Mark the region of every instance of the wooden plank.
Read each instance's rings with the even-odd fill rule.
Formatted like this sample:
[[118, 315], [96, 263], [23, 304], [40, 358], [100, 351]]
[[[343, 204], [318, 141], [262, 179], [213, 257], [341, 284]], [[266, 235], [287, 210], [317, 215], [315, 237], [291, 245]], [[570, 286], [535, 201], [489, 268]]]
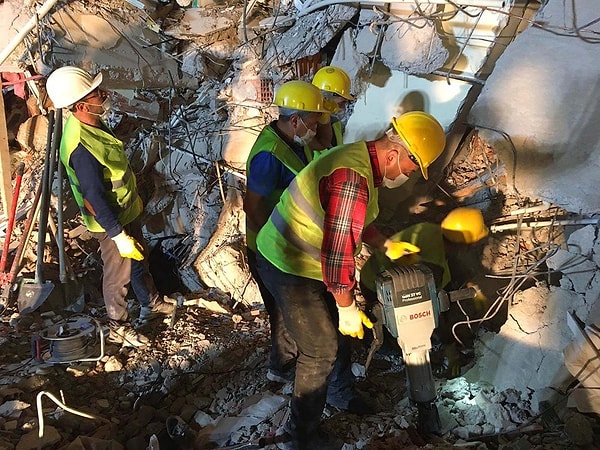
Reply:
[[3, 95], [0, 89], [0, 199], [5, 217], [8, 216], [12, 201], [13, 191], [12, 193], [11, 174], [11, 161], [9, 149], [7, 125]]

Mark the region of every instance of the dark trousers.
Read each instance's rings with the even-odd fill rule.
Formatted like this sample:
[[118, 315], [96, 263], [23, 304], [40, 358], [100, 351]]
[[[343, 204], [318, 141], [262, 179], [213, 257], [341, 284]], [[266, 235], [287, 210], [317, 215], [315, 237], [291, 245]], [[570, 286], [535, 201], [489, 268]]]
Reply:
[[157, 300], [158, 292], [148, 268], [148, 250], [143, 235], [140, 221], [137, 219], [131, 223], [123, 227], [126, 233], [138, 241], [144, 248], [144, 260], [140, 261], [122, 257], [114, 241], [104, 232], [96, 232], [90, 233], [99, 241], [103, 266], [103, 296], [105, 303], [108, 317], [113, 320], [124, 321], [128, 319], [127, 303], [126, 299], [129, 283], [141, 306], [149, 306]]
[[295, 342], [289, 334], [285, 325], [281, 311], [275, 300], [262, 280], [256, 266], [257, 254], [247, 247], [247, 254], [249, 269], [258, 287], [269, 318], [271, 338], [271, 346], [269, 358], [269, 368], [279, 375], [292, 370], [296, 362], [297, 354], [297, 347]]
[[291, 403], [291, 431], [294, 437], [300, 440], [307, 439], [316, 433], [327, 398], [349, 401], [352, 394], [353, 377], [350, 368], [350, 339], [337, 331], [338, 317], [334, 299], [326, 290], [325, 284], [320, 281], [283, 273], [258, 253], [257, 258], [257, 266], [260, 276], [280, 307], [287, 330], [296, 343], [298, 350], [294, 390]]

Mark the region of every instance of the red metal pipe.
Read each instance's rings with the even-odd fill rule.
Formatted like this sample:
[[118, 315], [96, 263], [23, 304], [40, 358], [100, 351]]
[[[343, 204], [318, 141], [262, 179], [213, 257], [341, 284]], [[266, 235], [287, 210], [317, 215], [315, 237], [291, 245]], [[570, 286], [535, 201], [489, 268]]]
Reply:
[[12, 232], [13, 229], [21, 183], [24, 170], [24, 163], [20, 163], [17, 169], [15, 185], [12, 201], [8, 224], [6, 229], [4, 245], [2, 255], [0, 261], [0, 272], [4, 273], [6, 267]]

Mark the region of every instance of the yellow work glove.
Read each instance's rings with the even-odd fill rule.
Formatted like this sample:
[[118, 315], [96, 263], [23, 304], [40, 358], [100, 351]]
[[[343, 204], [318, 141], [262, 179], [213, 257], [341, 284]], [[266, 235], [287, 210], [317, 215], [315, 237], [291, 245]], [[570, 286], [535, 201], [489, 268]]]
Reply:
[[369, 328], [373, 328], [373, 324], [362, 310], [359, 309], [354, 300], [351, 305], [345, 307], [337, 305], [339, 320], [339, 330], [342, 334], [361, 339], [364, 337], [364, 332], [363, 325]]
[[471, 283], [470, 282], [466, 284], [467, 287], [471, 287], [475, 289], [476, 293], [473, 299], [474, 301], [474, 308], [477, 319], [483, 317], [489, 308], [489, 301], [485, 295], [481, 290], [477, 284]]
[[335, 101], [328, 99], [324, 99], [323, 104], [324, 108], [331, 114], [335, 114], [339, 112], [339, 108], [337, 103]]
[[387, 239], [384, 244], [386, 249], [385, 254], [390, 260], [395, 260], [400, 258], [404, 256], [420, 252], [420, 248], [415, 245], [408, 242], [400, 241], [394, 241], [391, 239]]
[[130, 258], [135, 260], [140, 261], [144, 259], [143, 252], [143, 247], [132, 237], [126, 234], [124, 230], [116, 236], [112, 238], [116, 245], [118, 249], [121, 256], [125, 258]]

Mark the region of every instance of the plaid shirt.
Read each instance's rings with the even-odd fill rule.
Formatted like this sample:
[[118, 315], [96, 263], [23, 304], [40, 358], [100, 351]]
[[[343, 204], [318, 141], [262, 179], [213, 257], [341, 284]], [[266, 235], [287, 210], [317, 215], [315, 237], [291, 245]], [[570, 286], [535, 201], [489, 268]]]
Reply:
[[[319, 190], [321, 203], [325, 211], [323, 242], [321, 250], [321, 256], [323, 280], [329, 291], [335, 294], [346, 292], [352, 289], [356, 283], [354, 254], [360, 241], [364, 226], [368, 202], [368, 187], [367, 180], [350, 168], [340, 168], [320, 181]], [[375, 187], [380, 187], [382, 180], [374, 144], [368, 141], [367, 146], [373, 170]]]

